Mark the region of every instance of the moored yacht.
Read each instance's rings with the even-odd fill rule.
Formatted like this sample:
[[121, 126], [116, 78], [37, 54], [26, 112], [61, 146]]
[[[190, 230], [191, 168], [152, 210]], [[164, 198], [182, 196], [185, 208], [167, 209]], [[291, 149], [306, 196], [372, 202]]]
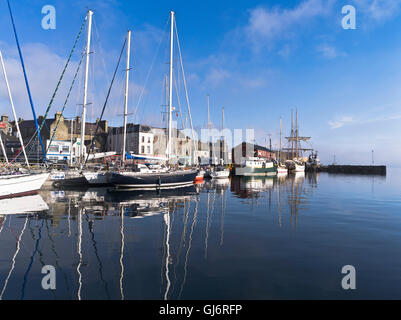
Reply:
[[287, 160], [285, 163], [287, 168], [289, 172], [305, 172], [305, 164], [297, 159], [293, 159], [295, 160]]
[[187, 186], [193, 184], [195, 179], [198, 174], [198, 170], [177, 170], [179, 171], [157, 172], [113, 172], [111, 175], [111, 183], [117, 187], [117, 189], [154, 189], [175, 188]]
[[25, 195], [34, 194], [40, 189], [47, 179], [50, 173], [21, 173], [19, 172], [15, 174], [11, 173], [0, 175], [0, 199]]

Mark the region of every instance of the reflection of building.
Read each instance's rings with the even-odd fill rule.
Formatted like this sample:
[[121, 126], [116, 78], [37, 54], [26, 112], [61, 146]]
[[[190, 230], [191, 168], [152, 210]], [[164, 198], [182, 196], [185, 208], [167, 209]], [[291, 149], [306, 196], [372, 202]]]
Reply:
[[272, 160], [277, 158], [275, 152], [264, 147], [257, 145], [245, 142], [243, 142], [232, 149], [232, 160], [233, 164], [237, 164], [238, 165], [242, 163], [245, 159], [247, 159], [255, 157]]
[[256, 198], [262, 193], [273, 189], [274, 185], [274, 177], [257, 177], [259, 178], [253, 177], [247, 177], [241, 176], [243, 177], [232, 177], [231, 182], [231, 190], [241, 198]]

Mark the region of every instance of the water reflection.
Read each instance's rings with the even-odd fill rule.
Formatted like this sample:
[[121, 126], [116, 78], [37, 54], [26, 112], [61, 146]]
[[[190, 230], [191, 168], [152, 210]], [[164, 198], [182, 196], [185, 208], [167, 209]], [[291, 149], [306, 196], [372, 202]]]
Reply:
[[[295, 235], [300, 227], [299, 221], [308, 213], [314, 213], [310, 202], [316, 195], [321, 183], [319, 174], [296, 174], [269, 178], [234, 178], [209, 181], [187, 188], [157, 192], [118, 192], [108, 188], [73, 190], [43, 191], [37, 195], [0, 201], [0, 248], [2, 256], [0, 263], [0, 299], [156, 299], [185, 299], [197, 297], [209, 298], [198, 294], [214, 289], [222, 293], [215, 298], [228, 298], [236, 283], [229, 269], [243, 266], [242, 273], [255, 261], [263, 262], [264, 254], [284, 254], [282, 237], [287, 231]], [[48, 264], [55, 265], [57, 273], [57, 290], [52, 292], [40, 290], [41, 267]], [[269, 235], [279, 237], [270, 239], [269, 250], [259, 251], [257, 241], [247, 242], [255, 237], [260, 241]], [[250, 285], [265, 274], [248, 274]], [[246, 288], [248, 281], [243, 274], [242, 283]], [[368, 180], [370, 192], [372, 182]]]

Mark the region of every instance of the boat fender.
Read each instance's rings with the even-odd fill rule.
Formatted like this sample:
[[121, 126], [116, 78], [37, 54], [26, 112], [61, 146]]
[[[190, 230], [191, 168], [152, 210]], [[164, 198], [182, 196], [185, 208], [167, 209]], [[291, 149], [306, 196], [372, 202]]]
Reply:
[[160, 190], [161, 188], [161, 178], [159, 175], [157, 183], [158, 184], [158, 188], [156, 189]]

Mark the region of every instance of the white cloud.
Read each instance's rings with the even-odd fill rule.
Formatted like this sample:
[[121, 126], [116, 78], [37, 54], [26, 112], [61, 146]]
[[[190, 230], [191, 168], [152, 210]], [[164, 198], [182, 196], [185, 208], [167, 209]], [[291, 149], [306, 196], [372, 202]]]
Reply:
[[331, 129], [336, 129], [349, 125], [356, 125], [356, 124], [360, 125], [374, 123], [379, 122], [383, 122], [397, 120], [401, 119], [401, 115], [400, 113], [396, 113], [394, 114], [377, 116], [373, 117], [363, 117], [357, 118], [349, 116], [344, 116], [342, 117], [338, 120], [333, 120], [328, 122], [329, 125]]
[[[24, 44], [22, 49], [30, 87], [34, 104], [37, 114], [42, 114], [45, 110], [55, 89], [58, 79], [67, 60], [52, 52], [47, 46], [37, 43]], [[31, 118], [32, 116], [20, 62], [15, 50], [1, 42], [0, 46], [2, 50], [9, 82], [15, 105], [17, 109], [17, 115], [24, 118]], [[12, 112], [8, 102], [8, 97], [3, 78], [1, 75], [0, 86], [0, 101], [4, 102], [0, 108], [0, 112], [9, 114]], [[76, 62], [71, 61], [69, 70], [66, 74], [64, 81], [71, 84], [73, 70], [75, 70], [77, 66]], [[62, 88], [59, 93], [61, 98], [66, 96], [66, 89]], [[56, 100], [56, 104], [60, 105], [62, 101]]]
[[329, 121], [328, 124], [330, 125], [331, 129], [337, 129], [354, 122], [354, 120], [353, 118], [348, 116], [345, 116], [341, 118], [341, 119], [333, 121]]
[[391, 18], [398, 14], [401, 6], [401, 0], [354, 0], [356, 7], [357, 13], [359, 9], [366, 15], [373, 20], [378, 21], [383, 21]]
[[231, 73], [227, 70], [220, 68], [212, 68], [206, 76], [205, 79], [205, 83], [213, 87], [217, 87], [219, 85], [224, 81], [231, 77]]
[[326, 44], [322, 44], [316, 47], [317, 50], [322, 56], [323, 57], [327, 59], [334, 59], [340, 56], [344, 56], [346, 54], [342, 52], [340, 52], [333, 46]]
[[330, 11], [333, 1], [311, 0], [305, 0], [296, 7], [292, 9], [283, 9], [276, 7], [270, 9], [261, 7], [250, 10], [250, 17], [247, 25], [244, 29], [246, 36], [253, 44], [256, 49], [267, 42], [275, 38], [281, 37], [286, 33], [292, 30], [293, 28], [302, 26], [305, 22], [317, 17], [325, 15]]

